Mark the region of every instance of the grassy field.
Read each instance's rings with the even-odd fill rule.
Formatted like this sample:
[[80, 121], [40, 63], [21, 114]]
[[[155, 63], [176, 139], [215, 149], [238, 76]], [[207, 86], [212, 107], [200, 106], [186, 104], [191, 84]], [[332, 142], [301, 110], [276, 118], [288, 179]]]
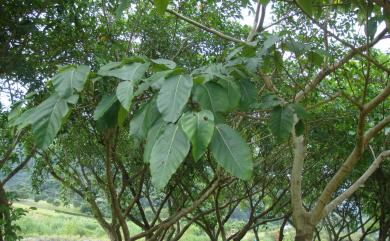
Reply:
[[[14, 204], [15, 207], [22, 208], [28, 210], [28, 213], [17, 222], [21, 229], [20, 235], [26, 238], [37, 237], [46, 237], [56, 241], [67, 240], [83, 241], [87, 240], [102, 241], [107, 241], [106, 235], [94, 218], [88, 217], [80, 213], [78, 209], [72, 207], [54, 206], [43, 201], [37, 202], [29, 200], [22, 200]], [[205, 234], [198, 228], [195, 226], [191, 226], [181, 240], [186, 241], [207, 241], [209, 240]], [[270, 241], [275, 240], [275, 234], [277, 230], [271, 231], [269, 229], [267, 233], [263, 232], [259, 234], [262, 241]], [[129, 223], [129, 228], [132, 234], [140, 233], [141, 229], [132, 223]], [[255, 239], [253, 233], [248, 233], [242, 241], [254, 241]], [[241, 225], [237, 222], [230, 225], [230, 232], [234, 232], [235, 227]]]

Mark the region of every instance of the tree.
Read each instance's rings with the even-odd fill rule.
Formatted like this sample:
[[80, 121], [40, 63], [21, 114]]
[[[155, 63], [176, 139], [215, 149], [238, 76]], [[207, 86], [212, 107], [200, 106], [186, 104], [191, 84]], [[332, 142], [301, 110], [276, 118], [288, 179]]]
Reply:
[[[252, 29], [239, 28], [218, 10], [238, 12], [237, 8], [249, 6], [249, 1], [238, 1], [233, 5], [209, 3], [215, 10], [208, 12], [207, 7], [191, 8], [197, 1], [186, 3], [178, 1], [155, 1], [157, 11], [146, 17], [142, 11], [151, 4], [140, 1], [136, 7], [136, 14], [128, 16], [134, 23], [127, 47], [120, 37], [123, 19], [114, 17], [133, 6], [102, 2], [101, 7], [108, 37], [114, 47], [101, 61], [61, 67], [35, 101], [39, 105], [27, 109], [12, 124], [20, 129], [31, 128], [39, 152], [41, 170], [47, 171], [90, 204], [94, 215], [107, 232], [111, 240], [162, 239], [179, 239], [192, 222], [200, 226], [212, 240], [239, 240], [250, 230], [256, 230], [265, 218], [283, 220], [279, 239], [283, 237], [283, 230], [291, 215], [296, 234], [295, 240], [312, 240], [315, 233], [320, 238], [317, 228], [325, 218], [325, 227], [332, 227], [332, 219], [343, 216], [349, 205], [343, 205], [371, 176], [387, 166], [381, 165], [390, 154], [388, 142], [378, 145], [378, 139], [388, 139], [388, 132], [384, 131], [390, 122], [389, 110], [381, 107], [389, 106], [390, 84], [387, 79], [390, 72], [388, 56], [374, 49], [375, 45], [389, 34], [387, 28], [376, 33], [378, 23], [388, 20], [388, 6], [384, 3], [359, 2], [326, 3], [322, 1], [270, 2], [258, 1], [254, 10], [255, 17]], [[232, 235], [226, 233], [225, 225], [238, 205], [246, 205], [249, 215], [246, 224]], [[272, 24], [272, 33], [264, 23], [269, 5], [277, 19]], [[144, 230], [131, 237], [126, 223], [130, 219]], [[102, 212], [104, 204], [96, 202], [102, 197], [106, 197], [110, 212], [110, 222], [106, 221]], [[388, 231], [386, 214], [381, 213], [381, 237], [386, 237]], [[191, 36], [194, 45], [199, 44], [195, 51], [189, 50], [183, 36]], [[231, 187], [236, 192], [230, 199], [219, 201]], [[145, 216], [145, 198], [154, 215], [151, 219]], [[175, 32], [174, 49], [167, 44], [172, 28]], [[351, 23], [364, 26], [364, 34], [355, 31]], [[258, 170], [253, 162], [253, 156], [258, 156], [262, 169]], [[267, 160], [278, 160], [277, 170], [267, 164]], [[286, 185], [289, 189], [290, 205], [285, 205]], [[221, 54], [233, 44], [237, 45], [222, 59]], [[154, 20], [167, 22], [165, 27], [149, 23]], [[270, 180], [271, 185], [263, 190], [260, 182]], [[188, 31], [188, 26], [196, 27], [203, 32]], [[368, 145], [373, 145], [374, 155], [369, 155]], [[380, 198], [382, 207], [386, 207], [386, 199]], [[161, 211], [166, 208], [168, 215], [164, 216]], [[189, 222], [182, 228], [184, 218]], [[165, 11], [169, 17], [161, 16]]]

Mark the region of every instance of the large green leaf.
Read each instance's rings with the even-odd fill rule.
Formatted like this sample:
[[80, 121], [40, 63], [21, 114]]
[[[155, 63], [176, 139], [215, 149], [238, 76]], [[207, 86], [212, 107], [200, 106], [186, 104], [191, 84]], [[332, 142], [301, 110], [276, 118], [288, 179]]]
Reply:
[[81, 65], [77, 67], [72, 66], [68, 66], [60, 70], [52, 79], [55, 90], [60, 96], [64, 97], [68, 97], [74, 95], [75, 91], [77, 92], [81, 92], [88, 77], [90, 69], [91, 68], [85, 65]]
[[130, 123], [130, 135], [135, 137], [139, 139], [145, 139], [147, 134], [149, 130], [153, 125], [160, 117], [161, 116], [157, 108], [156, 99], [157, 98], [153, 98], [153, 99], [143, 105], [136, 113], [132, 119]]
[[246, 180], [250, 179], [252, 175], [253, 168], [253, 164], [251, 151], [249, 147], [238, 133], [228, 126], [224, 124], [218, 124], [215, 128], [214, 134], [211, 143], [211, 151], [214, 157], [221, 166], [233, 175], [239, 178]]
[[99, 71], [98, 72], [99, 75], [104, 76], [109, 76], [118, 78], [124, 80], [132, 81], [135, 82], [141, 79], [144, 75], [149, 66], [149, 63], [144, 63], [134, 62], [129, 64], [125, 64], [123, 65], [117, 62], [111, 62], [106, 65], [101, 67]]
[[160, 15], [164, 14], [165, 10], [166, 10], [168, 5], [170, 1], [171, 0], [154, 0], [155, 8], [156, 6], [157, 11]]
[[182, 117], [180, 121], [182, 129], [190, 140], [192, 144], [192, 151], [193, 157], [195, 161], [199, 160], [200, 158], [205, 152], [212, 138], [214, 130], [214, 117], [211, 111], [205, 110], [200, 112], [194, 113], [195, 112], [189, 113], [185, 113]]
[[133, 97], [133, 83], [129, 81], [123, 81], [118, 84], [116, 91], [116, 96], [117, 98], [125, 109], [128, 111], [129, 111]]
[[190, 96], [193, 83], [191, 77], [187, 75], [176, 75], [178, 76], [173, 76], [167, 79], [161, 89], [158, 95], [157, 100], [157, 106], [165, 121], [170, 122], [174, 122], [178, 119], [182, 112]]
[[27, 122], [32, 125], [33, 134], [36, 141], [37, 147], [44, 149], [48, 147], [52, 142], [60, 129], [63, 120], [68, 113], [69, 109], [66, 99], [61, 98], [58, 94], [53, 94], [30, 112]]
[[155, 73], [148, 78], [144, 80], [144, 82], [139, 85], [137, 90], [134, 95], [137, 96], [138, 96], [144, 92], [146, 90], [151, 87], [154, 89], [160, 89], [165, 80], [166, 76], [173, 72], [173, 70], [167, 70], [163, 71], [160, 71]]
[[278, 106], [273, 109], [273, 110], [271, 114], [270, 123], [270, 128], [274, 136], [280, 141], [285, 139], [289, 136], [293, 126], [293, 115], [294, 113], [292, 109], [288, 107], [284, 107]]
[[165, 59], [152, 59], [151, 61], [156, 64], [162, 66], [164, 66], [169, 69], [174, 69], [176, 67], [176, 63], [171, 60]]
[[228, 78], [223, 78], [225, 79], [221, 79], [219, 82], [225, 89], [227, 93], [229, 105], [229, 109], [231, 110], [238, 106], [239, 103], [241, 98], [241, 94], [240, 89], [236, 82], [235, 83], [234, 79]]
[[99, 120], [110, 108], [114, 103], [118, 100], [115, 94], [110, 94], [112, 95], [105, 95], [99, 103], [96, 108], [94, 112], [94, 120]]
[[277, 106], [279, 106], [283, 104], [283, 101], [278, 97], [270, 94], [268, 95], [263, 96], [260, 103], [255, 103], [251, 105], [252, 107], [256, 109], [263, 110], [271, 109]]
[[131, 3], [131, 0], [120, 0], [120, 2], [118, 6], [115, 10], [115, 16], [116, 18], [120, 18], [123, 12], [130, 7]]
[[108, 108], [104, 113], [96, 122], [97, 128], [99, 131], [103, 131], [107, 129], [116, 127], [117, 125], [122, 126], [123, 123], [126, 117], [127, 111], [123, 109], [123, 108], [118, 100], [116, 100], [112, 105], [108, 107]]
[[205, 110], [210, 110], [214, 113], [221, 112], [226, 112], [229, 108], [229, 101], [227, 91], [220, 85], [214, 82], [210, 81], [203, 85], [199, 85], [195, 88], [193, 97], [196, 102], [200, 104], [201, 108]]
[[157, 141], [153, 147], [150, 158], [150, 166], [152, 178], [152, 183], [156, 188], [161, 189], [165, 187], [171, 177], [176, 171], [187, 155], [190, 148], [190, 144], [186, 136], [179, 126], [180, 125], [169, 124], [164, 132]]
[[149, 131], [147, 135], [147, 138], [143, 154], [143, 158], [145, 163], [149, 163], [150, 159], [151, 152], [154, 145], [158, 139], [165, 129], [165, 128], [167, 124], [161, 119], [155, 123], [155, 124]]
[[257, 90], [256, 87], [253, 82], [249, 80], [243, 79], [244, 80], [240, 80], [239, 85], [240, 83], [241, 96], [240, 103], [240, 107], [244, 109], [248, 109], [256, 100], [257, 93], [256, 90]]
[[313, 0], [296, 0], [296, 1], [298, 4], [304, 11], [305, 12], [309, 15], [313, 15]]

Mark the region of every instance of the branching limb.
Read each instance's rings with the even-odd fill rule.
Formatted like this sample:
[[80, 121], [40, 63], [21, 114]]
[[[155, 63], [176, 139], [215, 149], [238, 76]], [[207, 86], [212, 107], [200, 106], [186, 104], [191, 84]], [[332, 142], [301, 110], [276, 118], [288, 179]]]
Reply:
[[333, 210], [341, 203], [347, 199], [354, 193], [355, 193], [358, 188], [362, 186], [373, 173], [378, 169], [380, 165], [386, 158], [390, 156], [390, 150], [389, 150], [382, 152], [374, 161], [362, 176], [352, 185], [343, 193], [340, 195], [327, 205], [322, 215], [323, 216], [327, 215], [329, 213]]

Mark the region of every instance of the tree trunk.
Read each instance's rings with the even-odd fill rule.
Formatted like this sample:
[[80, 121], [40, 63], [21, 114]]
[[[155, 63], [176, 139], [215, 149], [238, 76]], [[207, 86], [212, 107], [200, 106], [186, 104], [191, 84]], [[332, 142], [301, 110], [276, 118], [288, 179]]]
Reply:
[[295, 241], [313, 241], [314, 234], [315, 230], [314, 226], [310, 225], [306, 225], [305, 227], [301, 227], [296, 229]]
[[299, 232], [301, 233], [297, 233], [294, 240], [297, 241], [312, 241], [313, 239], [314, 234], [311, 232]]
[[4, 189], [3, 185], [0, 184], [0, 218], [3, 222], [1, 223], [3, 223], [0, 227], [0, 241], [5, 241], [4, 237], [7, 232], [7, 227], [10, 227], [11, 225], [10, 215], [9, 210], [9, 201], [7, 200], [6, 193]]
[[[111, 228], [113, 229], [105, 229], [106, 232], [110, 241], [121, 241], [120, 233], [121, 232], [116, 232], [115, 228]], [[119, 233], [119, 237], [118, 234]]]
[[386, 220], [382, 223], [381, 221], [380, 225], [378, 241], [386, 241], [389, 233], [390, 231], [390, 221], [388, 222], [386, 222]]

